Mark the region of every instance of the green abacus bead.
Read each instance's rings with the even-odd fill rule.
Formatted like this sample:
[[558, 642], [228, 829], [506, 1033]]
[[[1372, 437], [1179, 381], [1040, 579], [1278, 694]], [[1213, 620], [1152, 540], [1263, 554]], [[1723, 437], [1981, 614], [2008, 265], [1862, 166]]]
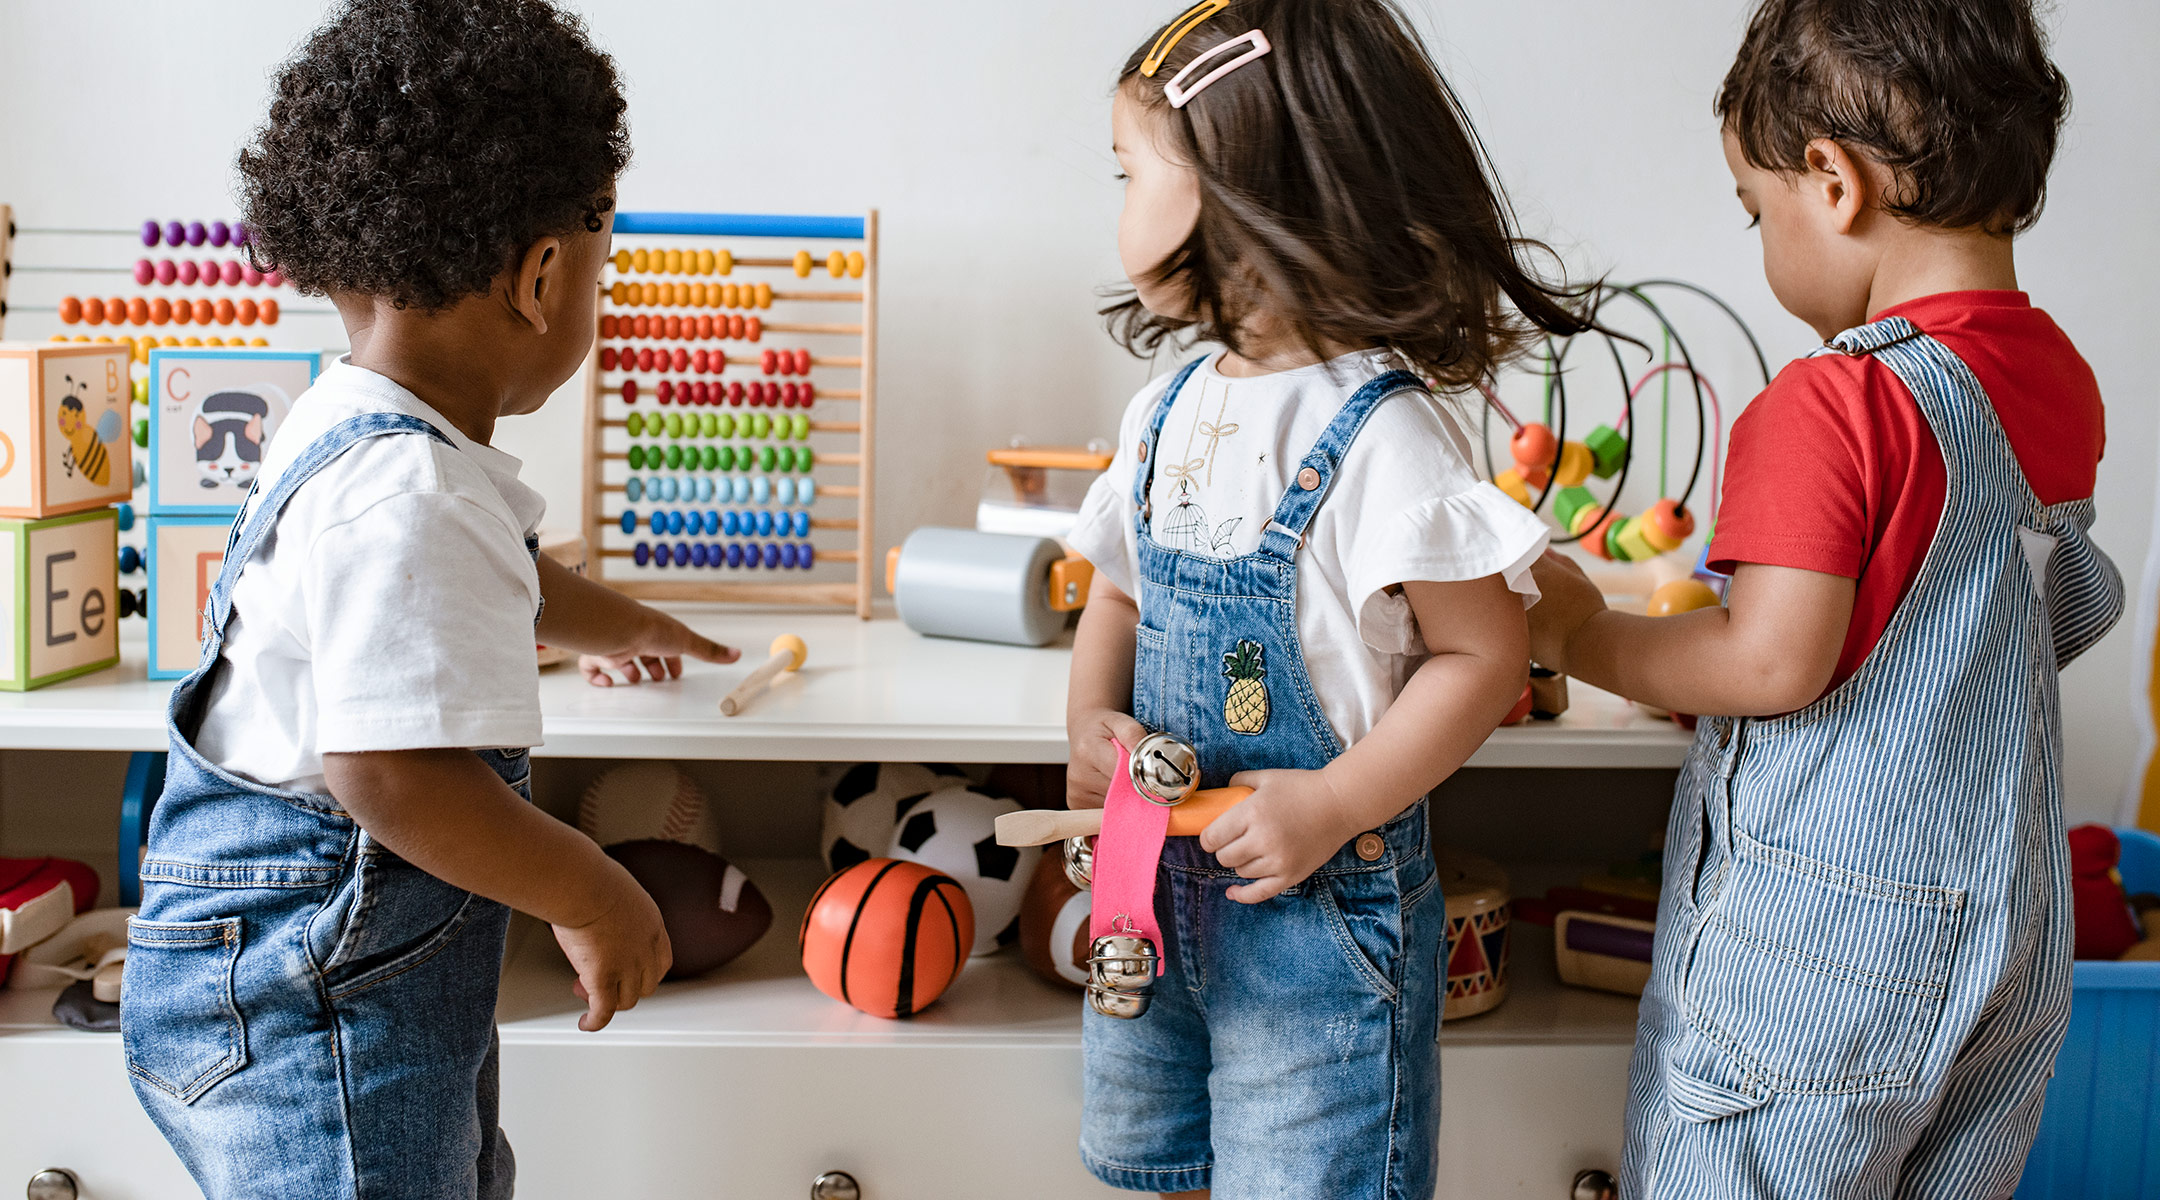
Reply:
[[754, 416], [754, 436], [758, 438], [766, 438], [771, 435], [773, 423], [770, 415], [765, 413], [759, 413]]
[[645, 459], [644, 448], [640, 445], [632, 444], [627, 451], [627, 463], [630, 469], [635, 470], [643, 469]]
[[722, 470], [731, 470], [735, 467], [736, 453], [736, 448], [730, 445], [723, 445], [716, 447], [717, 464], [715, 469]]
[[657, 434], [662, 433], [670, 437], [680, 437], [680, 413], [669, 413], [663, 418], [655, 418], [660, 427], [653, 431]]
[[775, 469], [780, 472], [785, 473], [794, 471], [795, 455], [795, 447], [783, 445], [777, 448]]
[[712, 445], [708, 445], [703, 448], [701, 456], [702, 468], [708, 471], [719, 469], [720, 459], [720, 448]]
[[733, 437], [736, 432], [736, 420], [733, 414], [725, 413], [715, 414], [717, 422], [717, 437]]
[[665, 449], [665, 464], [668, 469], [677, 469], [682, 466], [683, 456], [683, 450], [681, 446], [671, 445]]
[[777, 457], [774, 447], [767, 445], [759, 449], [757, 456], [758, 467], [762, 471], [772, 471]]
[[807, 415], [799, 413], [794, 415], [792, 419], [793, 433], [794, 440], [806, 440], [810, 431], [810, 421]]
[[644, 415], [636, 410], [628, 414], [625, 424], [627, 433], [634, 437], [642, 434], [645, 422]]
[[807, 473], [812, 470], [814, 463], [814, 454], [809, 446], [798, 447], [797, 458], [797, 469], [802, 472]]
[[719, 435], [720, 419], [719, 414], [709, 412], [703, 415], [701, 423], [702, 435], [708, 439]]
[[133, 436], [135, 443], [140, 447], [147, 447], [149, 438], [149, 423], [147, 418], [139, 418], [134, 422]]

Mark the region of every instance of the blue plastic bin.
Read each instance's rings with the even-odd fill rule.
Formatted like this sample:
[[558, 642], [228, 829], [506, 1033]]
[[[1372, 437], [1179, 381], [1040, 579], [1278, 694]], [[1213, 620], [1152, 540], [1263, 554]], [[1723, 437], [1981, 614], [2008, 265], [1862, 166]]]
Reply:
[[[2018, 1200], [2141, 1200], [2160, 1196], [2160, 962], [2076, 962], [2071, 1020], [2048, 1092], [2038, 1136], [2015, 1195]], [[2160, 837], [2135, 829], [2118, 829], [2122, 844], [2120, 871], [2128, 892], [2160, 892]]]

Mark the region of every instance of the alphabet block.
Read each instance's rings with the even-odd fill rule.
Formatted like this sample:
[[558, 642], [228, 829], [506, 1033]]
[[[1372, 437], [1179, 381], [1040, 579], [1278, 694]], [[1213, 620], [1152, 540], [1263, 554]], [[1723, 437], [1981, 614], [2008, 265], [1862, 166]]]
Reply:
[[201, 657], [201, 617], [208, 605], [210, 590], [219, 575], [232, 519], [224, 516], [151, 517], [146, 523], [146, 545], [149, 575], [149, 678], [179, 680], [193, 671]]
[[128, 346], [115, 344], [50, 343], [44, 344], [0, 343], [0, 517], [40, 518], [84, 511], [127, 500], [133, 488], [133, 461], [128, 442], [128, 407], [132, 397]]
[[227, 347], [223, 348], [159, 348], [150, 354], [149, 512], [154, 515], [236, 515], [259, 471], [263, 452], [295, 400], [311, 385], [321, 366], [320, 352]]
[[0, 627], [11, 636], [0, 637], [0, 690], [24, 691], [114, 665], [119, 659], [117, 628], [117, 523], [115, 511], [108, 507], [89, 512], [38, 520], [0, 520], [0, 566], [4, 566], [7, 586], [0, 590]]

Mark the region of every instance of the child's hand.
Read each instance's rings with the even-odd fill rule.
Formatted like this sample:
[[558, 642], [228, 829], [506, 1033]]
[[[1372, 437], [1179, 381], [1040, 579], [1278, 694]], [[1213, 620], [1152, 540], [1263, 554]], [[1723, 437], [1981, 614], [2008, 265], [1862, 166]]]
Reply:
[[1231, 887], [1226, 893], [1232, 901], [1257, 905], [1306, 879], [1362, 828], [1345, 819], [1352, 811], [1321, 771], [1301, 770], [1244, 771], [1230, 778], [1230, 787], [1252, 787], [1254, 793], [1211, 822], [1199, 835], [1201, 848], [1216, 855], [1219, 863], [1253, 882]]
[[633, 1008], [641, 998], [651, 995], [672, 964], [671, 946], [655, 902], [620, 866], [613, 872], [606, 905], [598, 916], [578, 926], [554, 925], [552, 931], [578, 975], [572, 991], [589, 1005], [587, 1013], [579, 1018], [578, 1028], [591, 1033], [604, 1028], [617, 1011]]
[[1119, 768], [1120, 755], [1112, 739], [1130, 749], [1149, 732], [1130, 715], [1111, 709], [1075, 715], [1068, 723], [1070, 748], [1067, 803], [1071, 809], [1098, 808], [1103, 806], [1108, 788]]
[[1591, 617], [1607, 608], [1602, 594], [1573, 559], [1549, 550], [1532, 565], [1533, 576], [1542, 596], [1529, 612], [1531, 659], [1545, 668], [1565, 674], [1569, 671], [1566, 651], [1569, 640]]
[[622, 675], [624, 683], [634, 684], [647, 677], [656, 682], [681, 677], [683, 656], [720, 665], [738, 660], [740, 651], [699, 635], [675, 618], [645, 606], [639, 608], [646, 618], [618, 652], [580, 655], [579, 668], [589, 683], [602, 688], [615, 685], [614, 672]]

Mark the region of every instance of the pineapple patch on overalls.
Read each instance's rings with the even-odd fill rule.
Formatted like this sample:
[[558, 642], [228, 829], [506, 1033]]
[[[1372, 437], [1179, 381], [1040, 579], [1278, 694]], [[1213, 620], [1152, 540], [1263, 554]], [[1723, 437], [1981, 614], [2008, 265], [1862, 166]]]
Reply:
[[1266, 669], [1264, 645], [1252, 640], [1240, 639], [1232, 650], [1223, 654], [1224, 666], [1221, 674], [1230, 681], [1223, 707], [1224, 724], [1234, 733], [1251, 736], [1261, 735], [1268, 725], [1270, 713], [1269, 697], [1265, 684]]

